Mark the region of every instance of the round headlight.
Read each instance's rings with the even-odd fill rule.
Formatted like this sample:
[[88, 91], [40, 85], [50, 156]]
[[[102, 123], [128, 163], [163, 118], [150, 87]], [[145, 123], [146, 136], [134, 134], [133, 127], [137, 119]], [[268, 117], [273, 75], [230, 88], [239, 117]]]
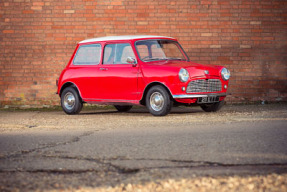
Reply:
[[228, 69], [224, 68], [221, 70], [221, 75], [223, 79], [224, 80], [228, 80], [230, 77], [230, 71]]
[[187, 70], [183, 68], [181, 68], [179, 72], [179, 78], [181, 82], [186, 82], [189, 78], [189, 74]]

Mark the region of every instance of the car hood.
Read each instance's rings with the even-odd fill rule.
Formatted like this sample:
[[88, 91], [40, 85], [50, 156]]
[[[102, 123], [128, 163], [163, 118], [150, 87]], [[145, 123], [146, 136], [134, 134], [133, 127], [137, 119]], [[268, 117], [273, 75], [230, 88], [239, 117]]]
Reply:
[[158, 65], [162, 67], [165, 67], [178, 68], [179, 71], [181, 67], [182, 68], [185, 68], [189, 73], [191, 78], [195, 77], [208, 76], [217, 76], [217, 78], [220, 74], [220, 69], [223, 67], [210, 65], [205, 65], [192, 62], [181, 61], [177, 61], [167, 60], [165, 61], [153, 62], [155, 63], [149, 65]]

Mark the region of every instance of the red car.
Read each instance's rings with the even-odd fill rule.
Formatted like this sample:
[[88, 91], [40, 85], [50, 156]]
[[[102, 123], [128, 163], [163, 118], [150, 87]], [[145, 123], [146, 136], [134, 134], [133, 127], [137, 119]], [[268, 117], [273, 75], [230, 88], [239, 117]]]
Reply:
[[198, 64], [191, 62], [181, 46], [175, 38], [160, 36], [116, 36], [112, 37], [103, 37], [81, 41], [77, 46], [68, 64], [59, 77], [57, 94], [61, 97], [61, 105], [64, 111], [68, 114], [76, 114], [80, 112], [84, 103], [105, 104], [114, 105], [117, 110], [123, 112], [130, 110], [133, 105], [142, 105], [146, 106], [151, 114], [157, 116], [163, 116], [169, 113], [173, 105], [199, 105], [205, 111], [209, 112], [218, 110], [223, 106], [226, 95], [230, 74], [229, 70], [221, 66], [210, 66]]

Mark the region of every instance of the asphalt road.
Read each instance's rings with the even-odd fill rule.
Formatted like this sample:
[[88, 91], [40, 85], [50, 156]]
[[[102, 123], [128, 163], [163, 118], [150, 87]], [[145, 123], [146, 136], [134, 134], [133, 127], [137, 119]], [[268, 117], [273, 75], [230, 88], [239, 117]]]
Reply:
[[137, 108], [128, 113], [119, 113], [112, 109], [106, 110], [87, 110], [76, 116], [69, 116], [60, 111], [0, 111], [0, 190], [5, 191], [11, 191], [19, 189], [25, 191], [37, 190], [74, 189], [85, 187], [93, 188], [117, 186], [123, 184], [152, 182], [156, 180], [193, 178], [210, 176], [214, 177], [238, 175], [243, 177], [253, 175], [283, 174], [283, 180], [287, 181], [287, 105], [283, 104], [267, 105], [227, 106], [217, 113], [206, 113], [197, 108], [176, 108], [167, 117], [153, 117], [145, 109]]

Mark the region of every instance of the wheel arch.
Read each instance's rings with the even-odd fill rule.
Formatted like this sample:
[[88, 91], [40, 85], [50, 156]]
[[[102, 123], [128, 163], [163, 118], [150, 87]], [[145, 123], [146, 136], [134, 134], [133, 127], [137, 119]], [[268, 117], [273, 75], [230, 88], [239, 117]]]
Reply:
[[150, 88], [154, 86], [159, 85], [163, 86], [167, 91], [169, 94], [171, 98], [172, 99], [173, 99], [172, 94], [168, 87], [163, 83], [159, 82], [152, 82], [148, 84], [145, 88], [141, 99], [140, 102], [141, 105], [145, 105], [146, 104], [145, 102], [145, 98]]
[[63, 84], [60, 90], [59, 96], [61, 97], [61, 95], [64, 89], [68, 87], [73, 87], [77, 92], [81, 100], [83, 101], [82, 98], [81, 93], [78, 88], [77, 85], [72, 82], [67, 82]]

